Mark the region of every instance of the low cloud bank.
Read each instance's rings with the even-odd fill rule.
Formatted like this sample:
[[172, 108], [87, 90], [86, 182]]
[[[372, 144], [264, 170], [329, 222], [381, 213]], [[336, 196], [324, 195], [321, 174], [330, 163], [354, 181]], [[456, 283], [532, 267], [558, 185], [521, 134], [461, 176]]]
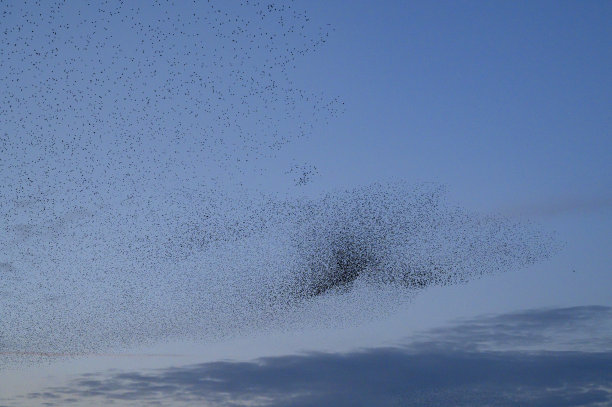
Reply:
[[238, 406], [254, 405], [261, 406], [429, 406], [433, 405], [464, 406], [612, 406], [612, 307], [590, 306], [525, 311], [481, 318], [463, 322], [451, 327], [430, 331], [402, 347], [368, 349], [344, 354], [316, 353], [265, 358], [249, 362], [225, 361], [141, 372], [119, 372], [85, 375], [76, 379], [66, 386], [50, 388], [9, 402], [37, 401], [50, 406], [77, 405], [134, 405], [189, 406], [193, 405]]

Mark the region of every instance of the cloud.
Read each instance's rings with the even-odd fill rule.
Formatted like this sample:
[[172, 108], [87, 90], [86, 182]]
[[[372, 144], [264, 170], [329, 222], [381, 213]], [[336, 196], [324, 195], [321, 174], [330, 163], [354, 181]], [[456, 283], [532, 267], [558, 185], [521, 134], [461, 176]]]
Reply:
[[599, 402], [612, 402], [612, 390], [601, 390], [612, 386], [612, 353], [583, 353], [579, 352], [536, 354], [482, 352], [476, 353], [458, 351], [416, 354], [400, 348], [387, 348], [344, 354], [314, 354], [261, 359], [255, 362], [217, 362], [147, 373], [119, 373], [105, 377], [78, 379], [68, 387], [51, 389], [44, 393], [31, 393], [28, 398], [49, 401], [71, 397], [78, 400], [127, 402], [158, 402], [165, 406], [180, 403], [210, 403], [223, 406], [245, 405], [256, 400], [258, 405], [273, 406], [295, 405], [300, 406], [332, 405], [336, 406], [409, 405], [426, 405], [444, 402], [467, 406], [484, 399], [497, 405], [546, 405], [589, 406]]
[[537, 204], [527, 205], [512, 208], [505, 210], [505, 215], [510, 216], [522, 216], [539, 217], [556, 216], [568, 214], [603, 212], [612, 209], [612, 196], [563, 196], [550, 201]]
[[427, 348], [474, 350], [534, 350], [538, 349], [555, 350], [612, 351], [612, 307], [592, 305], [562, 308], [537, 309], [484, 317], [465, 321], [453, 326], [436, 329], [419, 336], [410, 346], [414, 349], [420, 346]]
[[[141, 372], [117, 372], [79, 377], [67, 386], [51, 388], [25, 396], [31, 401], [44, 402], [63, 406], [68, 398], [84, 405], [106, 404], [179, 406], [184, 405], [243, 406], [251, 405], [268, 406], [427, 406], [436, 405], [469, 406], [607, 406], [612, 404], [612, 348], [584, 351], [581, 342], [576, 342], [575, 349], [562, 351], [504, 351], [483, 349], [495, 341], [499, 345], [536, 342], [574, 327], [580, 331], [601, 323], [610, 325], [612, 308], [593, 306], [526, 311], [466, 321], [453, 327], [429, 332], [429, 345], [423, 340], [401, 347], [379, 348], [347, 353], [314, 353], [265, 358], [247, 362], [225, 361]], [[534, 335], [524, 335], [530, 329]]]

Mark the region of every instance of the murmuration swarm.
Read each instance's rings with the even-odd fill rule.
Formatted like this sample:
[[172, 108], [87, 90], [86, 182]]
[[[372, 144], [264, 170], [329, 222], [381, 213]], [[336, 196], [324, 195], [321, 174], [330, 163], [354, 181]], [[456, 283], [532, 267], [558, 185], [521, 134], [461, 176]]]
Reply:
[[209, 191], [176, 192], [157, 199], [165, 205], [144, 206], [142, 217], [133, 218], [131, 209], [122, 214], [117, 207], [102, 208], [98, 213], [70, 213], [52, 223], [36, 224], [13, 230], [12, 258], [1, 265], [0, 329], [4, 351], [83, 353], [179, 338], [215, 340], [262, 330], [355, 323], [391, 312], [425, 287], [465, 283], [486, 274], [514, 271], [549, 257], [558, 247], [552, 237], [527, 223], [520, 223], [497, 216], [482, 216], [447, 204], [441, 186], [427, 184], [415, 186], [399, 182], [376, 184], [350, 190], [332, 192], [318, 198], [277, 198], [255, 194], [234, 199]]

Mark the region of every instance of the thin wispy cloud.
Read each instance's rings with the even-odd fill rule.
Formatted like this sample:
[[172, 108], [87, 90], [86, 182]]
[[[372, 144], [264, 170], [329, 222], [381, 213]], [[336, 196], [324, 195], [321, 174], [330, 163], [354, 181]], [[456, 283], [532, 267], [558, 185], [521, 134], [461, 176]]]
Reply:
[[500, 351], [535, 350], [564, 351], [578, 350], [583, 351], [612, 351], [612, 308], [605, 306], [577, 306], [575, 307], [536, 309], [498, 315], [493, 315], [464, 321], [454, 326], [435, 329], [417, 337], [411, 345], [412, 349], [421, 346], [427, 349], [489, 350]]
[[516, 206], [505, 210], [504, 214], [510, 216], [537, 217], [549, 217], [570, 214], [585, 214], [601, 212], [612, 210], [612, 196], [607, 195], [592, 196], [582, 195], [580, 196], [560, 196], [555, 199], [529, 205]]

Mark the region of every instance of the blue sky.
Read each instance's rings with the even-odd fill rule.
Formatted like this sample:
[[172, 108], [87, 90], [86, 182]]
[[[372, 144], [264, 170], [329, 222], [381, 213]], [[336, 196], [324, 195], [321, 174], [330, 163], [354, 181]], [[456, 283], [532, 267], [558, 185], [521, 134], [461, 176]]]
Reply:
[[[177, 372], [190, 377], [218, 367], [217, 375], [231, 382], [239, 374], [271, 374], [288, 362], [302, 393], [309, 384], [327, 398], [318, 381], [301, 375], [309, 369], [342, 369], [347, 359], [366, 366], [371, 359], [431, 357], [424, 362], [486, 367], [496, 356], [477, 346], [476, 355], [418, 352], [407, 338], [467, 320], [490, 322], [505, 315], [533, 315], [529, 328], [548, 330], [546, 313], [567, 309], [565, 333], [591, 317], [609, 324], [612, 242], [611, 29], [612, 6], [606, 1], [471, 2], [339, 1], [197, 3], [187, 1], [157, 2], [139, 7], [114, 1], [67, 7], [59, 2], [5, 3], [1, 6], [0, 97], [0, 214], [0, 352], [0, 393], [10, 405], [29, 393], [32, 406], [43, 401], [42, 392], [54, 387], [66, 399], [72, 390], [86, 404], [85, 392], [101, 390], [77, 375], [96, 374], [118, 385], [111, 396]], [[422, 200], [418, 194], [392, 192], [396, 181], [423, 191], [442, 186], [441, 206], [438, 223], [418, 223], [443, 235], [477, 240], [480, 225], [505, 229], [508, 237], [484, 242], [479, 252], [464, 250], [471, 259], [454, 261], [457, 270], [482, 269], [485, 275], [460, 284], [405, 291], [394, 286], [376, 291], [359, 282], [349, 291], [282, 309], [260, 287], [282, 287], [302, 265], [290, 242], [311, 226], [313, 241], [332, 225], [324, 219], [349, 219], [343, 199], [361, 194], [380, 208], [391, 201], [401, 211]], [[534, 363], [546, 371], [554, 369], [544, 352], [578, 352], [565, 362], [599, 374], [609, 357], [609, 331], [602, 330], [598, 347], [590, 347], [588, 337], [557, 349], [555, 339], [538, 345]], [[518, 254], [502, 269], [497, 243], [538, 242], [540, 236], [554, 239], [554, 247], [526, 266]], [[586, 396], [566, 405], [607, 405], [609, 393], [591, 393], [598, 386], [610, 388], [609, 376], [600, 383], [583, 383], [555, 397]], [[251, 393], [235, 392], [237, 399], [278, 396], [270, 405], [291, 405], [270, 379]], [[423, 256], [396, 251], [390, 255], [399, 262], [412, 255], [411, 268], [428, 268]], [[76, 353], [41, 367], [32, 353]], [[525, 355], [503, 354], [504, 364], [522, 371]], [[474, 398], [478, 380], [461, 388], [467, 403]], [[120, 358], [107, 355], [116, 353], [184, 356]], [[533, 389], [543, 405], [559, 405], [551, 396]], [[397, 406], [412, 396], [403, 394], [379, 402]], [[112, 367], [120, 367], [134, 375], [113, 379]], [[467, 330], [461, 341], [476, 342], [481, 333]], [[452, 385], [433, 375], [431, 381], [451, 391]], [[341, 385], [365, 379], [346, 374]], [[211, 397], [228, 389], [206, 387]], [[252, 361], [262, 357], [277, 358], [260, 365]], [[403, 233], [385, 228], [392, 240]], [[230, 399], [216, 398], [218, 405], [232, 405]], [[137, 401], [117, 397], [118, 406]], [[348, 398], [317, 402], [351, 403]], [[427, 251], [426, 243], [409, 247]], [[605, 362], [592, 361], [598, 351]], [[304, 398], [303, 406], [318, 400]]]

